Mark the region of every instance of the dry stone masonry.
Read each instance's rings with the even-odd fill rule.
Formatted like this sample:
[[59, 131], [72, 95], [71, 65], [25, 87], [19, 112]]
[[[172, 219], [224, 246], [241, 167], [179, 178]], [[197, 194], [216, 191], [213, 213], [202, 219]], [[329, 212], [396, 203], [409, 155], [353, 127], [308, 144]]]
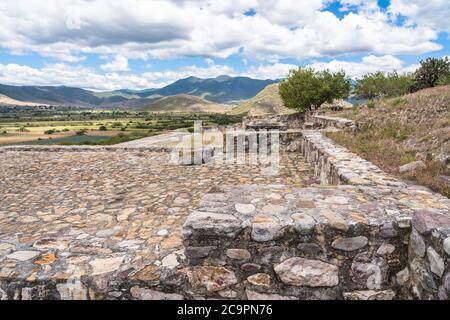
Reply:
[[359, 300], [392, 299], [450, 299], [450, 200], [425, 188], [400, 181], [328, 139], [318, 130], [280, 130], [281, 153], [280, 170], [275, 176], [265, 176], [257, 165], [208, 164], [184, 166], [169, 165], [169, 155], [177, 141], [171, 135], [112, 147], [16, 147], [0, 148], [0, 193], [0, 299], [257, 299], [295, 300], [300, 299], [336, 299]]
[[295, 188], [281, 184], [259, 185], [255, 184], [225, 187], [204, 196], [197, 210], [190, 214], [183, 226], [183, 233], [187, 263], [195, 274], [198, 267], [220, 268], [232, 281], [224, 281], [220, 287], [193, 286], [204, 296], [223, 297], [223, 290], [237, 298], [306, 299], [346, 299], [351, 300], [396, 299], [449, 299], [450, 277], [448, 248], [450, 244], [450, 200], [423, 187], [408, 184], [398, 180], [325, 137], [318, 131], [307, 130], [301, 131], [291, 130], [282, 133], [281, 141], [285, 144], [284, 149], [289, 152], [300, 152], [314, 168], [315, 174], [320, 179], [322, 186]]

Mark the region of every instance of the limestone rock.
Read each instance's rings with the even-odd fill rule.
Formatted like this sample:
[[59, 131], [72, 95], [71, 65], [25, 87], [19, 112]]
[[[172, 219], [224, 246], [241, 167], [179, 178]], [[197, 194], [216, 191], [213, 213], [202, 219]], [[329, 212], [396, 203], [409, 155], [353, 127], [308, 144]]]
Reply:
[[411, 278], [418, 283], [421, 287], [427, 291], [432, 292], [437, 292], [437, 286], [435, 281], [432, 276], [428, 271], [426, 265], [422, 259], [415, 257], [410, 264], [410, 268]]
[[92, 269], [92, 275], [98, 275], [112, 272], [118, 270], [123, 261], [124, 257], [125, 256], [121, 256], [117, 257], [101, 259], [96, 259], [88, 263], [91, 265]]
[[384, 243], [377, 249], [377, 254], [381, 256], [388, 255], [392, 254], [395, 250], [395, 248], [394, 246], [390, 244]]
[[335, 240], [331, 244], [333, 248], [345, 251], [354, 251], [362, 248], [366, 246], [368, 242], [368, 239], [364, 236], [360, 236], [356, 237], [346, 238], [340, 237]]
[[421, 235], [414, 229], [413, 229], [410, 236], [410, 241], [409, 245], [410, 247], [416, 255], [420, 257], [424, 257], [425, 253], [426, 247], [425, 243]]
[[261, 266], [257, 264], [253, 263], [245, 263], [241, 265], [240, 269], [247, 272], [256, 272], [260, 270], [261, 268]]
[[252, 222], [252, 227], [251, 236], [253, 240], [259, 242], [263, 242], [270, 241], [278, 239], [283, 236], [284, 230], [284, 226], [273, 217], [261, 215], [254, 218]]
[[295, 229], [299, 232], [305, 231], [309, 231], [313, 229], [317, 223], [315, 219], [309, 215], [304, 213], [296, 213], [291, 216], [295, 224]]
[[402, 174], [409, 173], [422, 169], [426, 167], [424, 163], [424, 162], [420, 161], [416, 161], [408, 163], [399, 167], [399, 172]]
[[265, 273], [258, 273], [248, 277], [247, 280], [250, 284], [254, 285], [259, 286], [269, 287], [271, 282], [270, 275], [269, 275]]
[[187, 247], [185, 250], [185, 254], [187, 258], [192, 259], [199, 259], [207, 257], [211, 251], [217, 248], [216, 246], [205, 246], [203, 247]]
[[347, 231], [349, 227], [347, 221], [344, 220], [339, 214], [335, 213], [330, 210], [322, 210], [321, 213], [327, 220], [327, 223], [333, 228], [342, 231]]
[[380, 236], [383, 238], [390, 238], [397, 237], [398, 235], [398, 230], [397, 230], [394, 222], [390, 221], [385, 223], [380, 226]]
[[16, 246], [8, 243], [0, 243], [0, 256], [3, 255], [8, 254], [16, 248]]
[[56, 285], [57, 291], [59, 292], [61, 300], [87, 300], [88, 296], [88, 291], [86, 287], [80, 282], [82, 281], [74, 281], [76, 282], [71, 282], [59, 284]]
[[180, 263], [178, 261], [178, 257], [175, 253], [171, 253], [163, 258], [161, 262], [163, 267], [170, 268], [168, 269], [173, 269], [177, 267]]
[[417, 210], [413, 216], [412, 221], [413, 226], [420, 234], [425, 235], [429, 234], [433, 230], [437, 228], [450, 228], [450, 217], [445, 215], [430, 211], [426, 210]]
[[251, 256], [250, 252], [248, 250], [244, 249], [228, 249], [226, 252], [227, 257], [231, 259], [238, 260], [248, 260]]
[[238, 203], [234, 205], [236, 206], [235, 207], [236, 211], [243, 214], [247, 214], [251, 213], [255, 210], [255, 206], [252, 204], [246, 204]]
[[298, 300], [298, 298], [291, 296], [284, 296], [276, 294], [265, 293], [261, 293], [246, 289], [246, 293], [248, 300]]
[[368, 253], [359, 253], [354, 259], [351, 266], [351, 271], [350, 273], [351, 277], [354, 282], [364, 286], [371, 290], [380, 290], [382, 286], [386, 283], [388, 274], [388, 267], [386, 262], [383, 258], [379, 257], [372, 258]]
[[275, 271], [282, 281], [287, 284], [297, 286], [322, 287], [330, 287], [335, 286], [339, 283], [338, 268], [337, 266], [317, 260], [311, 260], [299, 257], [295, 257], [286, 260], [274, 267]]
[[204, 212], [196, 211], [190, 214], [183, 226], [183, 235], [185, 238], [191, 236], [194, 232], [203, 235], [203, 236], [214, 235], [233, 237], [240, 231], [241, 227], [241, 222], [235, 217], [233, 215], [216, 213]]
[[396, 294], [393, 290], [386, 290], [378, 291], [370, 290], [366, 290], [364, 291], [344, 292], [343, 295], [345, 300], [393, 300]]
[[17, 251], [13, 253], [8, 255], [7, 254], [7, 258], [21, 261], [25, 261], [30, 260], [40, 255], [40, 252], [36, 251]]
[[297, 245], [297, 250], [298, 248], [299, 252], [303, 254], [311, 257], [315, 257], [323, 253], [323, 249], [320, 245], [313, 243], [301, 243]]
[[135, 299], [142, 300], [183, 300], [184, 298], [182, 295], [178, 294], [170, 293], [166, 293], [158, 291], [145, 288], [137, 287], [139, 286], [135, 286], [130, 289], [131, 296], [132, 295]]
[[233, 272], [223, 267], [203, 266], [196, 266], [191, 268], [188, 272], [188, 276], [190, 284], [194, 287], [204, 287], [209, 292], [221, 291], [238, 282], [237, 278]]
[[44, 239], [42, 240], [36, 241], [33, 245], [34, 248], [45, 249], [52, 249], [63, 250], [67, 248], [68, 246], [68, 242], [54, 239]]
[[428, 247], [427, 252], [428, 261], [430, 262], [430, 270], [434, 273], [440, 277], [443, 275], [445, 268], [444, 261], [440, 256], [432, 247]]
[[396, 280], [398, 285], [402, 286], [406, 284], [409, 281], [410, 277], [410, 273], [408, 267], [405, 267], [403, 270], [399, 271], [396, 275]]
[[443, 242], [443, 246], [444, 250], [449, 257], [450, 255], [450, 237], [446, 238]]

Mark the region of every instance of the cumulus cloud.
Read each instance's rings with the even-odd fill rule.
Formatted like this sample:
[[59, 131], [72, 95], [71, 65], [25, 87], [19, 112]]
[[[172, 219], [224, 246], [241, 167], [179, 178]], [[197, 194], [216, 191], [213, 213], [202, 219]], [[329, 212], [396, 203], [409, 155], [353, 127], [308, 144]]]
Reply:
[[[201, 67], [194, 65], [186, 66], [171, 70], [146, 72], [141, 74], [136, 74], [112, 72], [102, 74], [93, 69], [79, 65], [75, 66], [64, 63], [51, 64], [41, 68], [33, 68], [28, 66], [15, 64], [0, 64], [0, 83], [15, 85], [62, 85], [78, 87], [99, 91], [115, 90], [124, 88], [137, 89], [158, 88], [169, 84], [179, 79], [191, 76], [202, 78], [211, 78], [226, 74], [232, 76], [245, 76], [258, 79], [280, 79], [286, 77], [291, 69], [297, 69], [297, 65], [278, 62], [251, 66], [244, 70], [238, 71], [227, 65], [217, 64], [209, 60], [207, 66]], [[389, 55], [383, 56], [370, 55], [362, 58], [359, 62], [350, 62], [335, 59], [329, 62], [316, 62], [305, 66], [320, 70], [328, 69], [332, 71], [344, 70], [353, 78], [358, 78], [366, 73], [380, 70], [385, 72], [396, 70], [400, 72], [408, 72], [413, 71], [419, 66], [415, 65], [405, 65], [404, 62], [395, 57]]]
[[[357, 5], [360, 10], [350, 12], [341, 19], [329, 11], [323, 11], [331, 0], [239, 0], [235, 1], [215, 0], [155, 0], [149, 1], [73, 0], [68, 7], [66, 1], [58, 0], [35, 1], [15, 0], [0, 2], [0, 20], [2, 24], [0, 31], [0, 46], [9, 50], [13, 53], [36, 52], [42, 55], [69, 62], [80, 62], [85, 54], [119, 55], [128, 59], [170, 58], [195, 56], [226, 58], [241, 51], [245, 58], [272, 61], [283, 58], [297, 58], [331, 56], [363, 52], [381, 55], [386, 54], [415, 54], [438, 50], [442, 47], [435, 42], [437, 38], [436, 25], [418, 18], [423, 13], [406, 5], [406, 1], [398, 0], [392, 4], [390, 13], [379, 11], [377, 6], [367, 5], [376, 1], [365, 1], [343, 0], [343, 5]], [[390, 14], [404, 11], [410, 13], [416, 25], [399, 26], [391, 21]], [[448, 8], [441, 4], [437, 9], [441, 8], [438, 17], [448, 17]], [[252, 17], [243, 14], [251, 8], [255, 13]], [[438, 25], [447, 26], [442, 18]]]
[[125, 56], [117, 55], [114, 59], [114, 60], [100, 66], [101, 69], [107, 71], [113, 72], [128, 71], [129, 69], [128, 64], [128, 60]]
[[389, 8], [389, 12], [397, 16], [402, 16], [406, 18], [407, 22], [411, 25], [417, 24], [431, 27], [438, 31], [450, 33], [450, 5], [448, 0], [391, 0]]
[[313, 63], [307, 66], [319, 70], [329, 70], [335, 72], [343, 70], [352, 78], [359, 78], [368, 73], [380, 71], [387, 72], [391, 72], [395, 70], [398, 72], [409, 72], [414, 71], [417, 67], [417, 65], [413, 65], [405, 66], [403, 61], [391, 55], [379, 56], [370, 55], [362, 58], [360, 62], [352, 62], [336, 60], [333, 60], [329, 62], [319, 62]]

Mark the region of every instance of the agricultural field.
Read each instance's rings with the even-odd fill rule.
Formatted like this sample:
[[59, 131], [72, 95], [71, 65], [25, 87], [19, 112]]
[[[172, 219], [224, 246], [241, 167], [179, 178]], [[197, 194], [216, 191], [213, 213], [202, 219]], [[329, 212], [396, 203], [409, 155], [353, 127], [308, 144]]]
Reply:
[[217, 114], [189, 113], [161, 113], [121, 111], [75, 110], [34, 110], [20, 109], [13, 112], [9, 109], [0, 110], [0, 145], [30, 144], [35, 145], [109, 145], [160, 134], [167, 131], [176, 130], [192, 130], [194, 120], [202, 120], [204, 126], [224, 125], [239, 122], [240, 117]]

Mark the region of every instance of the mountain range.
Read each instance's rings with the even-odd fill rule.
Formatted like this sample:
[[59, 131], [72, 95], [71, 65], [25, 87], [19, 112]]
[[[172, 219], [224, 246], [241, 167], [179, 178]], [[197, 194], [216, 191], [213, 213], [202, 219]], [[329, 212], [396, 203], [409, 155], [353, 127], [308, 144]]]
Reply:
[[87, 107], [114, 108], [141, 108], [152, 104], [165, 97], [177, 95], [187, 95], [199, 97], [208, 101], [221, 104], [235, 104], [254, 96], [268, 85], [278, 82], [278, 80], [263, 80], [253, 79], [246, 77], [232, 77], [223, 75], [215, 78], [205, 79], [194, 77], [190, 77], [182, 79], [162, 88], [156, 89], [134, 90], [124, 89], [107, 92], [97, 92], [74, 87], [60, 86], [22, 86], [0, 85], [0, 94], [8, 98], [3, 100], [11, 102], [17, 101], [21, 104], [26, 103], [32, 104], [59, 105]]

